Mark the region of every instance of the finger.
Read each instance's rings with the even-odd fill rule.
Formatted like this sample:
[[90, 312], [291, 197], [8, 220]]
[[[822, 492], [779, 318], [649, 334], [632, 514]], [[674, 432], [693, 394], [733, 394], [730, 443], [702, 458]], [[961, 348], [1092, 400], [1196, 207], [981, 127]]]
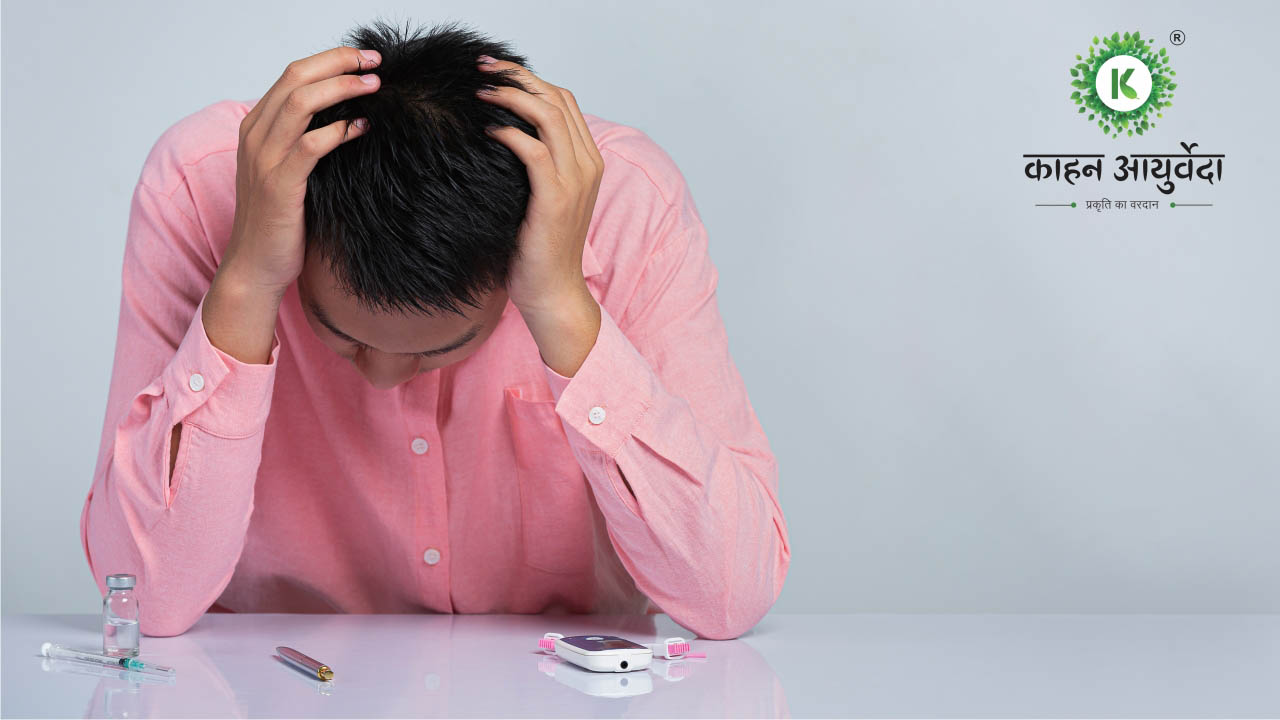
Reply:
[[599, 185], [603, 174], [604, 164], [603, 160], [586, 123], [585, 118], [580, 110], [572, 93], [568, 89], [560, 88], [574, 125], [578, 127], [585, 147], [582, 167], [590, 181], [589, 204], [586, 211], [587, 217], [592, 217], [597, 199]]
[[307, 179], [319, 159], [327, 154], [341, 144], [362, 136], [368, 132], [368, 126], [362, 127], [355, 121], [339, 120], [303, 134], [289, 151], [279, 168], [280, 175], [279, 179], [283, 187], [305, 187]]
[[478, 67], [489, 72], [501, 72], [517, 80], [525, 89], [544, 101], [553, 105], [561, 111], [565, 126], [568, 131], [567, 135], [573, 147], [574, 157], [580, 160], [586, 153], [585, 144], [571, 118], [560, 88], [542, 79], [527, 68], [513, 62], [492, 60], [492, 62], [479, 64]]
[[586, 154], [585, 140], [580, 134], [580, 130], [572, 120], [571, 113], [563, 95], [564, 89], [548, 82], [523, 66], [507, 61], [491, 60], [491, 62], [477, 65], [483, 70], [490, 72], [503, 71], [516, 79], [526, 88], [533, 88], [542, 99], [557, 106], [564, 113], [566, 125], [570, 131], [570, 137], [573, 141], [576, 156], [583, 158]]
[[510, 110], [535, 126], [539, 135], [539, 144], [544, 143], [556, 170], [566, 174], [576, 173], [576, 154], [567, 119], [563, 111], [554, 104], [534, 95], [514, 87], [502, 86], [491, 89], [483, 89], [476, 93], [478, 97], [506, 108]]
[[340, 46], [291, 62], [267, 92], [251, 110], [246, 119], [249, 124], [246, 132], [260, 138], [271, 125], [285, 99], [294, 88], [347, 73], [366, 71], [380, 64], [381, 59], [376, 52]]
[[543, 142], [512, 126], [499, 126], [485, 131], [509, 148], [522, 162], [526, 167], [529, 177], [532, 196], [548, 195], [554, 190], [557, 172], [550, 150]]
[[[286, 150], [302, 136], [315, 114], [339, 102], [357, 96], [375, 93], [380, 86], [380, 79], [374, 72], [361, 75], [345, 74], [294, 88], [285, 99], [274, 121], [267, 130], [262, 147]], [[366, 78], [373, 82], [365, 82]]]
[[583, 171], [590, 180], [590, 191], [587, 195], [589, 201], [586, 211], [586, 215], [589, 219], [593, 214], [598, 194], [599, 185], [602, 178], [604, 165], [602, 158], [586, 123], [585, 118], [580, 110], [572, 93], [564, 88], [559, 88], [566, 102], [566, 106], [574, 124], [583, 138], [584, 150], [584, 156], [582, 162]]
[[582, 139], [584, 150], [588, 163], [599, 171], [603, 170], [604, 164], [598, 148], [590, 132], [584, 116], [580, 109], [572, 92], [564, 88], [558, 88], [564, 99], [571, 119], [578, 130]]
[[533, 73], [533, 72], [521, 65], [507, 61], [495, 60], [489, 63], [480, 63], [476, 66], [485, 72], [504, 72], [516, 78], [527, 88], [531, 87], [541, 94], [549, 94], [553, 86]]
[[582, 130], [574, 118], [565, 98], [566, 89], [556, 86], [550, 86], [558, 99], [557, 103], [565, 116], [567, 126], [574, 144], [575, 156], [579, 169], [589, 169], [591, 164], [586, 146], [586, 142], [582, 136]]

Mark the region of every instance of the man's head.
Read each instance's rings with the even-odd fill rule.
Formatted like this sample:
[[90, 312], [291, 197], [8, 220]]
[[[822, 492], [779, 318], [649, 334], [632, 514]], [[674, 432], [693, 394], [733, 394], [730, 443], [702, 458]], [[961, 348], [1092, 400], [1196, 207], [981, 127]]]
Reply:
[[361, 138], [341, 145], [319, 160], [309, 178], [305, 198], [306, 258], [297, 289], [310, 326], [327, 346], [352, 361], [373, 386], [386, 389], [411, 379], [417, 374], [466, 358], [492, 333], [507, 304], [505, 285], [517, 248], [516, 236], [527, 206], [530, 188], [526, 168], [512, 152], [482, 130], [490, 124], [515, 126], [537, 138], [536, 128], [512, 112], [474, 96], [482, 86], [522, 86], [507, 73], [477, 70], [476, 58], [482, 54], [528, 67], [528, 61], [507, 46], [451, 23], [424, 30], [399, 29], [378, 20], [349, 32], [341, 44], [380, 52], [383, 61], [374, 71], [382, 82], [377, 92], [344, 101], [315, 114], [308, 131], [342, 119], [369, 118], [369, 128]]

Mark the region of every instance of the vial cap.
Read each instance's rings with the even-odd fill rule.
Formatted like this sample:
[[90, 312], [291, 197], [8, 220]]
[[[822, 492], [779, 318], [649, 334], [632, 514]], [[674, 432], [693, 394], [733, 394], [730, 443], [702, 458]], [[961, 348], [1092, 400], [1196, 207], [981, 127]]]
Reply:
[[106, 585], [108, 589], [131, 589], [135, 587], [136, 583], [136, 577], [131, 574], [113, 574], [106, 577]]

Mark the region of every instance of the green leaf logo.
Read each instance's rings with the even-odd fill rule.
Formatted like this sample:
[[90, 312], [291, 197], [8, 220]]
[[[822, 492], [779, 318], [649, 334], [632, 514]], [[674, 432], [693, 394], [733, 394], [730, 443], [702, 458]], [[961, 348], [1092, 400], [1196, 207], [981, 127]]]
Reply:
[[1111, 34], [1093, 37], [1087, 56], [1083, 54], [1076, 55], [1076, 62], [1069, 68], [1072, 102], [1079, 107], [1077, 112], [1096, 124], [1100, 130], [1114, 138], [1121, 133], [1142, 135], [1156, 126], [1155, 120], [1163, 117], [1162, 111], [1172, 105], [1173, 92], [1178, 85], [1171, 79], [1177, 74], [1171, 68], [1166, 48], [1157, 49], [1137, 31], [1123, 33], [1116, 31]]

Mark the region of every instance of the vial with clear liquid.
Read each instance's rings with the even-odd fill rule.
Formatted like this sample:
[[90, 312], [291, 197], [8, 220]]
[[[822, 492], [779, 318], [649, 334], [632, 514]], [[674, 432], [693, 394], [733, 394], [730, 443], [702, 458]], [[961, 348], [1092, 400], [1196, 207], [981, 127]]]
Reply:
[[108, 592], [103, 601], [103, 654], [118, 657], [133, 657], [139, 655], [139, 622], [140, 618], [138, 601], [133, 590], [137, 580], [133, 574], [113, 574], [106, 577]]

